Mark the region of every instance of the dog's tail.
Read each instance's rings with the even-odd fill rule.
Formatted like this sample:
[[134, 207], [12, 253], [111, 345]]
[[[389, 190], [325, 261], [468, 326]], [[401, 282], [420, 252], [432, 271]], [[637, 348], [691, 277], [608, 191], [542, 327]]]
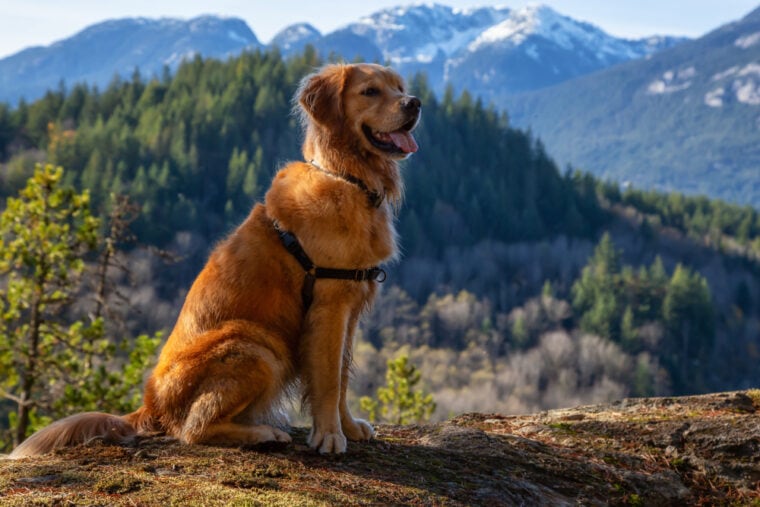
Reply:
[[85, 444], [94, 440], [100, 440], [111, 443], [124, 444], [131, 443], [137, 434], [153, 430], [155, 425], [153, 419], [143, 406], [133, 413], [123, 416], [118, 416], [97, 412], [89, 412], [73, 415], [57, 421], [33, 434], [12, 451], [8, 458], [15, 459], [45, 454], [59, 448], [81, 444]]

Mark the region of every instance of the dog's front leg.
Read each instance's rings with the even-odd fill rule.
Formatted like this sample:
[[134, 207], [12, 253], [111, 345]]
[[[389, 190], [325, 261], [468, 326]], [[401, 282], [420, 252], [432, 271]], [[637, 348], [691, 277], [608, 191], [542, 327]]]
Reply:
[[348, 308], [330, 304], [319, 304], [316, 300], [307, 313], [302, 345], [303, 377], [305, 384], [305, 393], [311, 409], [313, 423], [308, 443], [311, 448], [318, 449], [320, 453], [342, 453], [346, 451], [347, 442], [341, 427], [339, 406], [343, 365], [343, 356], [350, 312]]
[[352, 359], [353, 341], [356, 331], [361, 313], [361, 307], [352, 313], [349, 323], [344, 346], [344, 350], [341, 374], [341, 386], [339, 406], [342, 430], [347, 438], [354, 441], [370, 440], [374, 435], [374, 429], [369, 422], [358, 418], [354, 418], [348, 406], [347, 394], [347, 390], [350, 377], [350, 370]]

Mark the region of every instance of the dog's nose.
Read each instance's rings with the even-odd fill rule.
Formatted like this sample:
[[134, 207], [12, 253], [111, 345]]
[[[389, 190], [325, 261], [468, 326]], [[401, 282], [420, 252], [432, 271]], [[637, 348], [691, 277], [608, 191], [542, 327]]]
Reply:
[[412, 113], [416, 113], [420, 111], [421, 107], [421, 102], [418, 98], [413, 96], [408, 96], [410, 97], [406, 97], [402, 103], [402, 107], [406, 110]]

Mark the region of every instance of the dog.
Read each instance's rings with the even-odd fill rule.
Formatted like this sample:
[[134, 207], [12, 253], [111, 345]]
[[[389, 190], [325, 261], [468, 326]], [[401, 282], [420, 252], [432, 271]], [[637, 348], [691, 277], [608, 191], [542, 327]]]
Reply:
[[404, 192], [398, 163], [419, 149], [412, 133], [421, 118], [421, 100], [407, 93], [402, 77], [389, 68], [374, 64], [330, 64], [302, 80], [294, 102], [304, 128], [303, 161], [291, 162], [277, 172], [262, 203], [256, 203], [246, 220], [215, 248], [188, 293], [176, 323], [144, 388], [143, 406], [125, 417], [93, 412], [69, 416], [35, 433], [12, 452], [11, 459], [41, 454], [63, 446], [79, 444], [95, 438], [126, 443], [137, 435], [160, 431], [186, 443], [243, 446], [292, 441], [279, 409], [282, 399], [298, 385], [313, 422], [307, 444], [320, 453], [345, 453], [348, 441], [369, 440], [375, 434], [372, 425], [351, 415], [346, 397], [354, 333], [363, 312], [369, 307], [385, 274], [377, 265], [398, 257], [395, 212]]

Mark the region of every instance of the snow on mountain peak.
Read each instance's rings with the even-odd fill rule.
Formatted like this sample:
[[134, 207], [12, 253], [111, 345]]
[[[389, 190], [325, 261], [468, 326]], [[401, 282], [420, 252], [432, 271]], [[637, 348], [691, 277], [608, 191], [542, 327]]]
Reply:
[[[667, 38], [652, 38], [645, 41], [629, 41], [612, 37], [592, 25], [563, 16], [547, 6], [534, 4], [518, 9], [491, 6], [456, 8], [436, 3], [425, 2], [386, 8], [324, 35], [307, 23], [294, 24], [281, 30], [269, 43], [269, 47], [278, 47], [285, 57], [302, 51], [310, 43], [323, 57], [331, 53], [340, 54], [347, 58], [360, 57], [368, 61], [388, 61], [405, 75], [422, 72], [441, 87], [450, 79], [476, 91], [500, 78], [508, 66], [510, 76], [516, 76], [514, 58], [519, 59], [517, 66], [524, 65], [522, 58], [526, 55], [553, 74], [518, 84], [510, 82], [510, 86], [526, 87], [549, 84], [629, 59], [653, 53], [678, 42]], [[96, 40], [99, 45], [134, 38], [126, 64], [116, 64], [117, 70], [139, 66], [151, 71], [158, 59], [154, 54], [160, 53], [161, 60], [175, 64], [194, 52], [209, 56], [226, 56], [247, 47], [262, 46], [245, 22], [236, 18], [201, 16], [189, 20], [136, 18], [108, 21], [91, 26], [70, 38], [51, 46], [50, 54], [71, 52]], [[110, 78], [115, 70], [98, 61], [92, 64]], [[749, 47], [757, 43], [755, 36], [737, 40], [738, 47]], [[64, 69], [59, 75], [76, 80], [80, 77]], [[31, 63], [29, 68], [38, 68], [40, 63]]]
[[530, 5], [512, 12], [508, 18], [486, 30], [469, 45], [469, 49], [475, 50], [484, 45], [496, 43], [503, 41], [508, 41], [516, 46], [523, 42], [529, 35], [536, 33], [541, 26], [543, 21], [539, 14], [540, 6]]
[[439, 54], [449, 56], [465, 47], [485, 29], [505, 18], [511, 10], [505, 7], [486, 7], [459, 9], [436, 3], [416, 3], [410, 5], [388, 8], [364, 17], [346, 28], [353, 33], [367, 38], [375, 43], [383, 52], [385, 58], [396, 64], [415, 62], [425, 63], [433, 61]]
[[468, 49], [474, 51], [491, 44], [502, 44], [514, 47], [521, 45], [527, 38], [535, 36], [547, 39], [565, 50], [588, 49], [596, 53], [598, 59], [605, 61], [610, 57], [634, 58], [640, 55], [633, 51], [630, 46], [620, 39], [614, 38], [595, 26], [588, 23], [578, 21], [563, 15], [544, 5], [532, 4], [513, 11], [508, 18], [485, 31], [470, 44]]
[[271, 45], [276, 46], [285, 51], [289, 51], [296, 48], [300, 50], [306, 43], [311, 43], [321, 36], [321, 33], [309, 23], [299, 23], [286, 27], [275, 35], [270, 42]]

